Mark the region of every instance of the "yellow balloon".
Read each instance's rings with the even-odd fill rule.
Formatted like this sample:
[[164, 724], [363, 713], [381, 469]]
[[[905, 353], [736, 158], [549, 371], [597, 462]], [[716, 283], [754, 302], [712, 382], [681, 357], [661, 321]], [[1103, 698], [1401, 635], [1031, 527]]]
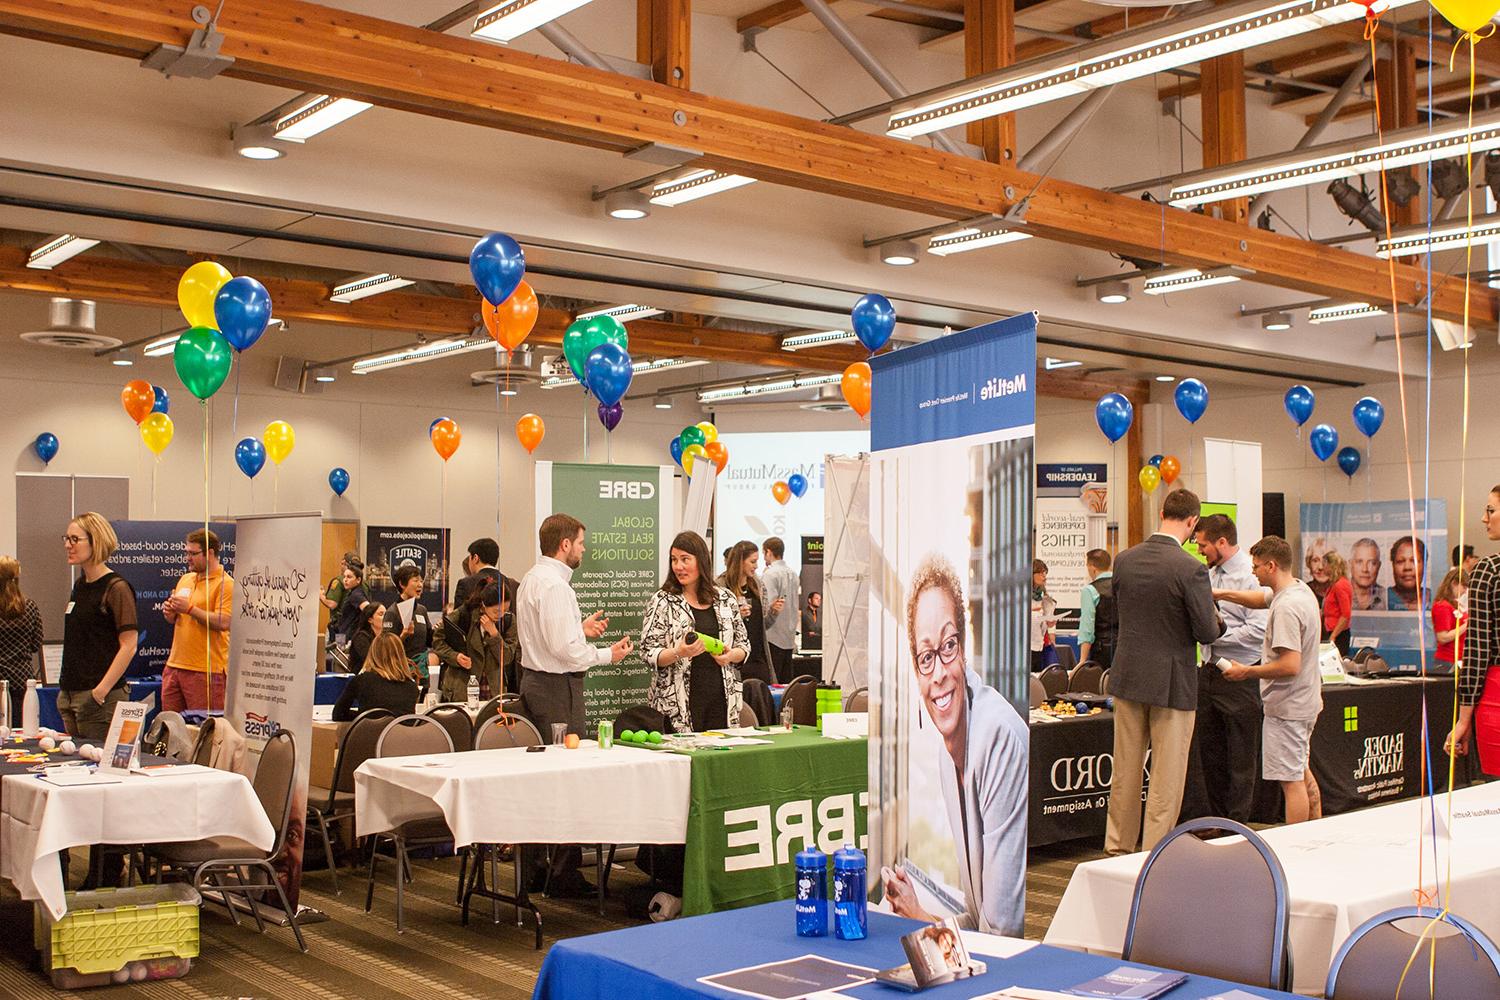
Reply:
[[267, 455], [278, 466], [292, 452], [295, 442], [295, 434], [291, 425], [284, 421], [279, 420], [268, 424], [263, 435], [263, 442]]
[[1148, 494], [1154, 493], [1160, 484], [1161, 478], [1159, 471], [1156, 466], [1148, 465], [1142, 467], [1138, 475], [1138, 480], [1144, 492]]
[[153, 453], [159, 456], [172, 441], [174, 434], [174, 424], [166, 413], [152, 412], [137, 426], [143, 442]]
[[702, 421], [695, 425], [704, 432], [705, 439], [704, 444], [706, 445], [717, 440], [718, 436], [718, 432], [716, 427], [712, 422], [706, 421]]
[[221, 287], [232, 278], [231, 273], [217, 262], [201, 261], [190, 266], [179, 279], [178, 300], [180, 308], [189, 325], [217, 330], [218, 326], [214, 310], [215, 299]]
[[1500, 8], [1500, 3], [1495, 0], [1431, 0], [1431, 5], [1447, 20], [1462, 31], [1471, 34], [1476, 32], [1492, 19]]
[[714, 463], [707, 457], [704, 445], [692, 444], [683, 450], [681, 464], [685, 474], [691, 478], [694, 461], [698, 458], [703, 458], [710, 466]]

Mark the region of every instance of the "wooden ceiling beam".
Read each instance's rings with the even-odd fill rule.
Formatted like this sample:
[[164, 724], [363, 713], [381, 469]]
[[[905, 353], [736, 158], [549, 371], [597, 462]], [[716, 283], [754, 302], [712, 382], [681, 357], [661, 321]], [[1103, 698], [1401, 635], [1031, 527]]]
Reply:
[[[263, 0], [254, 5], [227, 5], [221, 15], [222, 53], [235, 59], [224, 75], [287, 87], [353, 96], [393, 108], [605, 148], [628, 149], [654, 142], [704, 151], [703, 164], [806, 190], [953, 219], [1005, 213], [1024, 204], [1027, 228], [1044, 238], [1191, 267], [1238, 266], [1254, 272], [1260, 282], [1303, 292], [1369, 301], [1389, 301], [1392, 282], [1398, 304], [1414, 305], [1427, 299], [1425, 270], [1397, 263], [1391, 279], [1380, 259], [1218, 220], [885, 137], [773, 111], [297, 0]], [[142, 57], [163, 44], [183, 45], [194, 27], [182, 0], [0, 0], [0, 31], [41, 36], [60, 43]], [[1471, 319], [1477, 326], [1497, 322], [1497, 292], [1483, 285], [1446, 275], [1432, 294], [1433, 312], [1444, 319], [1463, 318], [1467, 284]]]
[[[1015, 13], [1014, 0], [964, 0], [965, 23], [964, 32], [965, 76], [973, 77], [1012, 65], [1015, 60]], [[1016, 115], [1012, 113], [982, 119], [967, 126], [967, 141], [983, 149], [985, 157], [990, 162], [1014, 162], [1016, 158]]]
[[[736, 32], [741, 33], [756, 29], [768, 29], [788, 22], [808, 12], [801, 0], [776, 0], [778, 1], [741, 16], [736, 22]], [[832, 4], [838, 0], [830, 0]]]
[[685, 90], [691, 90], [691, 0], [637, 0], [637, 61], [652, 68], [653, 77], [657, 82]]

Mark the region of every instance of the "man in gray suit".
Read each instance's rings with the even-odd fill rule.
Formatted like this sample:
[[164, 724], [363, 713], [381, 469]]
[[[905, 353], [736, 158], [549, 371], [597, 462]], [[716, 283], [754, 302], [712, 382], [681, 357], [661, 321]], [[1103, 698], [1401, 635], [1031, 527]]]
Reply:
[[[1198, 700], [1197, 643], [1213, 643], [1225, 631], [1214, 604], [1207, 567], [1182, 549], [1199, 521], [1200, 499], [1187, 489], [1175, 490], [1164, 499], [1158, 532], [1119, 555], [1115, 563], [1114, 588], [1119, 628], [1109, 683], [1115, 714], [1113, 768], [1105, 847], [1111, 855], [1151, 849], [1173, 828], [1179, 815]], [[1142, 834], [1141, 790], [1147, 749], [1151, 752], [1151, 776]]]

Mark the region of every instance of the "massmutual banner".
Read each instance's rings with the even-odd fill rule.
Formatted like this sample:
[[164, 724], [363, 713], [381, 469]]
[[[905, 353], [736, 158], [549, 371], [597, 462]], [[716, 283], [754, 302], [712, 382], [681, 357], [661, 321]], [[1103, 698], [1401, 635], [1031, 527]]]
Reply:
[[[537, 462], [536, 469], [536, 514], [538, 526], [550, 513], [568, 513], [587, 526], [583, 562], [571, 578], [583, 616], [602, 610], [609, 621], [607, 631], [594, 645], [610, 645], [626, 634], [639, 646], [643, 611], [667, 573], [669, 545], [677, 530], [672, 467]], [[640, 656], [633, 654], [619, 663], [590, 668], [585, 681], [586, 721], [592, 729], [600, 720], [614, 720], [624, 709], [644, 703], [650, 678]]]
[[870, 811], [871, 872], [881, 871], [883, 901], [897, 913], [921, 919], [956, 916], [983, 931], [1019, 936], [1023, 927], [1027, 833], [1030, 586], [1033, 532], [1036, 316], [1029, 313], [872, 358], [870, 506]]

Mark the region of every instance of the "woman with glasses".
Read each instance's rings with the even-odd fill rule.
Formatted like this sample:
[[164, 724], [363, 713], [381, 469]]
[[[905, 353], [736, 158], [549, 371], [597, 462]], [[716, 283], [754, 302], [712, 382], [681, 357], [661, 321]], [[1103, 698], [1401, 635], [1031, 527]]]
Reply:
[[40, 679], [40, 656], [43, 639], [43, 628], [37, 604], [22, 592], [20, 584], [20, 563], [12, 556], [2, 556], [0, 560], [0, 677], [9, 682], [11, 725], [19, 725], [27, 680]]
[[69, 565], [80, 571], [65, 610], [63, 656], [58, 707], [66, 732], [80, 739], [98, 742], [106, 739], [116, 704], [127, 699], [126, 672], [137, 650], [138, 632], [135, 592], [129, 583], [105, 563], [118, 547], [118, 539], [110, 523], [98, 513], [87, 512], [70, 521], [62, 538]]
[[[906, 623], [918, 693], [944, 748], [938, 753], [937, 775], [954, 844], [966, 912], [959, 916], [960, 925], [991, 933], [1019, 936], [1023, 930], [1029, 745], [1027, 727], [1016, 709], [966, 665], [966, 606], [957, 573], [944, 557], [929, 554], [910, 581]], [[904, 870], [881, 869], [886, 897], [897, 914], [931, 922], [940, 919], [923, 909]]]
[[[739, 666], [751, 655], [746, 626], [734, 593], [725, 587], [715, 586], [708, 573], [711, 559], [706, 543], [696, 532], [679, 532], [670, 546], [670, 572], [644, 612], [640, 651], [651, 672], [647, 702], [664, 715], [675, 732], [697, 732], [738, 724], [742, 703], [742, 686]], [[710, 653], [701, 636], [713, 637], [723, 644], [723, 653]]]
[[[1469, 627], [1466, 633], [1458, 675], [1459, 703], [1458, 718], [1445, 743], [1445, 749], [1449, 754], [1467, 755], [1471, 739], [1477, 745], [1481, 769], [1487, 775], [1500, 776], [1500, 669], [1496, 665], [1500, 660], [1500, 554], [1493, 554], [1476, 563], [1468, 582]], [[1496, 485], [1489, 493], [1483, 515], [1483, 523], [1490, 541], [1500, 541], [1500, 485]]]

